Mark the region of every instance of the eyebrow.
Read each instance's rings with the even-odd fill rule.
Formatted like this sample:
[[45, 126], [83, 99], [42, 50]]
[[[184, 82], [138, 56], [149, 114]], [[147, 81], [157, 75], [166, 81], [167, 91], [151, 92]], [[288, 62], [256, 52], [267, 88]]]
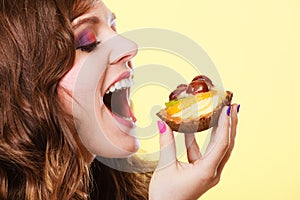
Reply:
[[[93, 25], [99, 24], [100, 23], [100, 19], [99, 18], [95, 16], [90, 16], [92, 17], [85, 18], [78, 21], [73, 27], [75, 29], [76, 29], [83, 24], [87, 23]], [[115, 12], [114, 14], [112, 11], [111, 16], [112, 21], [116, 20], [116, 17]]]
[[85, 18], [78, 21], [73, 27], [75, 29], [82, 25], [82, 24], [89, 23], [87, 24], [91, 24], [93, 25], [98, 24], [100, 23], [100, 19], [99, 18], [95, 16], [90, 16], [92, 17]]

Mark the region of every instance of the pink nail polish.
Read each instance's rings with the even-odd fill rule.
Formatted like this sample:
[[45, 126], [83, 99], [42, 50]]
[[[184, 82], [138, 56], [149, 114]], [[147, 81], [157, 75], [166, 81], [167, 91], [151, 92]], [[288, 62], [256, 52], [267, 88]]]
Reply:
[[165, 133], [166, 129], [166, 125], [164, 121], [157, 121], [158, 128], [160, 133], [161, 134]]

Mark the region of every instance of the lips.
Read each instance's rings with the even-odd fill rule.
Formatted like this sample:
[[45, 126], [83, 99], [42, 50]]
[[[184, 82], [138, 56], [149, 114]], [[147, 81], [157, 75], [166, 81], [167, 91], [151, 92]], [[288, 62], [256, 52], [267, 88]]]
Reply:
[[132, 112], [129, 104], [130, 100], [129, 101], [130, 93], [130, 89], [133, 85], [133, 81], [131, 77], [131, 73], [123, 73], [115, 80], [106, 91], [105, 95], [103, 97], [103, 101], [106, 106], [111, 112], [112, 116], [120, 123], [130, 128], [134, 127], [135, 125], [136, 119], [133, 113]]

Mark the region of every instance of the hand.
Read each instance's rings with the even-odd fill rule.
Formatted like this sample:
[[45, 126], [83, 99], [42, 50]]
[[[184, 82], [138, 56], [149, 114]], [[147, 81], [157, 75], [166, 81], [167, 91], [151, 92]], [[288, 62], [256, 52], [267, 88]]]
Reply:
[[219, 118], [218, 126], [213, 128], [211, 138], [204, 156], [201, 155], [198, 145], [193, 134], [185, 134], [185, 141], [187, 149], [188, 163], [181, 162], [176, 159], [176, 149], [174, 137], [172, 130], [165, 124], [162, 123], [160, 141], [160, 158], [157, 169], [154, 173], [150, 183], [149, 192], [149, 199], [152, 200], [166, 199], [179, 200], [190, 200], [199, 198], [203, 194], [218, 183], [223, 169], [231, 154], [235, 140], [237, 123], [238, 119], [237, 114], [238, 105], [235, 104], [231, 106], [231, 111], [228, 117], [227, 112], [228, 106], [224, 107]]

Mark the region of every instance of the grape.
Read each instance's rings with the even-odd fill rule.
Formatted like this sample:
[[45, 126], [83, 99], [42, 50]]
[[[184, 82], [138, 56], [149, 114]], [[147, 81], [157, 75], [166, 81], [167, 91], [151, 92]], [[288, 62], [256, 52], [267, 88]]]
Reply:
[[174, 90], [169, 96], [169, 101], [177, 99], [177, 98], [180, 94], [182, 92], [177, 91], [179, 90]]
[[178, 85], [176, 89], [169, 95], [169, 99], [170, 101], [178, 99], [178, 97], [182, 92], [186, 91], [187, 94], [191, 94], [194, 95], [198, 93], [202, 93], [207, 92], [209, 91], [209, 87], [212, 87], [213, 85], [212, 81], [207, 76], [201, 75], [199, 75], [195, 77], [189, 85], [183, 84]]
[[210, 91], [209, 90], [207, 84], [203, 81], [196, 80], [192, 81], [189, 85], [187, 89], [187, 93], [189, 94], [193, 94], [194, 95], [198, 93], [202, 93]]
[[177, 90], [176, 88], [169, 96], [169, 100], [171, 100], [169, 101], [177, 99], [180, 94], [185, 91], [186, 91], [186, 90], [188, 86], [185, 84], [181, 84], [177, 86]]
[[192, 82], [195, 81], [204, 81], [205, 83], [210, 85], [213, 86], [213, 84], [211, 80], [211, 79], [206, 76], [202, 75], [199, 75], [195, 77], [192, 81]]
[[187, 85], [185, 84], [181, 84], [176, 87], [179, 89], [184, 89], [184, 91], [187, 87]]

